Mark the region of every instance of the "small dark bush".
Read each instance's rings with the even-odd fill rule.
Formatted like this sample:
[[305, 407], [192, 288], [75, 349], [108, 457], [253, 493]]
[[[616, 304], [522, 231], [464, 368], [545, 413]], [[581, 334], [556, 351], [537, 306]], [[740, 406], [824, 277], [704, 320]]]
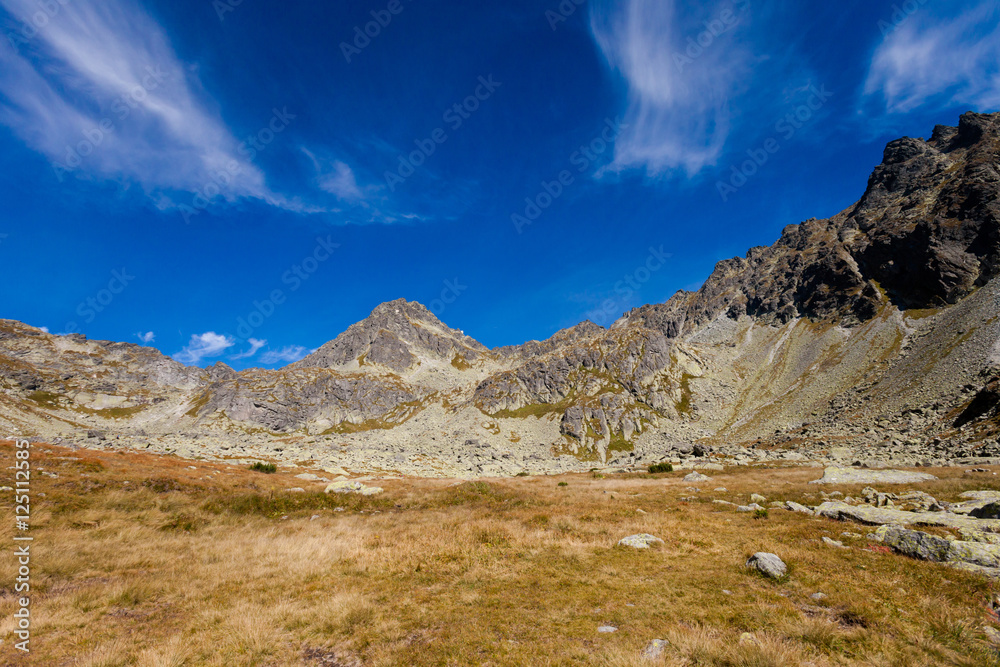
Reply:
[[525, 471], [520, 471], [522, 472], [519, 472], [514, 476], [519, 477], [530, 477], [529, 473]]
[[660, 462], [649, 466], [647, 471], [651, 474], [666, 473], [673, 472], [673, 468], [672, 464], [664, 462]]
[[167, 531], [173, 531], [194, 532], [199, 526], [199, 520], [186, 514], [173, 514], [167, 522], [160, 526], [160, 530]]
[[142, 486], [156, 493], [165, 493], [173, 491], [182, 491], [182, 485], [176, 480], [168, 478], [151, 478], [143, 481]]
[[272, 474], [277, 472], [277, 466], [273, 463], [269, 463], [255, 462], [250, 466], [250, 470], [267, 474]]
[[567, 487], [569, 483], [565, 482], [559, 482], [558, 485], [560, 487]]

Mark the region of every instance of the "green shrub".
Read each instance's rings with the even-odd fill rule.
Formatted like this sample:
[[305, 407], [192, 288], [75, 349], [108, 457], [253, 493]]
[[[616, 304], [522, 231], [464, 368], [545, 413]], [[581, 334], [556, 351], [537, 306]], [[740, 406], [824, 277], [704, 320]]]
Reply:
[[277, 466], [273, 463], [269, 463], [255, 462], [250, 465], [250, 470], [267, 474], [272, 474], [277, 472]]
[[528, 477], [530, 476], [528, 472], [526, 471], [520, 471], [514, 476], [519, 477]]
[[672, 464], [665, 462], [661, 462], [649, 466], [647, 471], [651, 474], [666, 473], [673, 472], [673, 468]]
[[560, 487], [567, 487], [569, 483], [565, 482], [559, 482], [558, 485]]
[[758, 509], [753, 511], [753, 515], [754, 519], [768, 519], [768, 509]]

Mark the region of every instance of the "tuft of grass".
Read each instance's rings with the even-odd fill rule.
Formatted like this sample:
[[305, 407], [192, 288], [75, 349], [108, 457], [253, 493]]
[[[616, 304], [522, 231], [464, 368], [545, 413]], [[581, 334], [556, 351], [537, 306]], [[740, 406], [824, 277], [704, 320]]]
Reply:
[[276, 464], [272, 463], [255, 462], [249, 466], [250, 470], [267, 474], [273, 474], [277, 472], [277, 468]]
[[485, 529], [479, 530], [476, 534], [476, 542], [485, 547], [499, 549], [510, 548], [512, 539], [511, 535], [505, 530], [501, 528], [490, 527]]
[[672, 464], [665, 462], [661, 462], [659, 463], [653, 464], [648, 467], [648, 472], [651, 474], [669, 473], [674, 471]]
[[512, 493], [507, 489], [496, 484], [480, 481], [473, 481], [464, 483], [445, 492], [442, 503], [447, 506], [460, 506], [464, 505], [475, 506], [483, 505], [497, 507], [501, 506], [514, 507], [524, 505], [525, 501], [521, 496]]
[[754, 520], [764, 520], [768, 519], [769, 514], [768, 509], [758, 509], [754, 510], [753, 515]]
[[183, 513], [179, 513], [171, 516], [169, 520], [160, 526], [160, 530], [169, 531], [194, 532], [199, 527], [200, 521], [198, 518]]
[[558, 485], [560, 487], [568, 487], [568, 483], [563, 481], [561, 482], [559, 482]]

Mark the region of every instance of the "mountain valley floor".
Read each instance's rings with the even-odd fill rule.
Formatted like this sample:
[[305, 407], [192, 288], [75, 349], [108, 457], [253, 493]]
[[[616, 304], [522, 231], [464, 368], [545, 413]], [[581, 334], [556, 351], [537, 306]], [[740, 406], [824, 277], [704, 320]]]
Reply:
[[[26, 657], [14, 649], [17, 596], [8, 585], [0, 599], [0, 663], [22, 665], [104, 665], [585, 665], [998, 665], [997, 581], [982, 574], [908, 557], [874, 539], [872, 526], [810, 514], [808, 507], [906, 508], [907, 501], [967, 512], [1000, 492], [1000, 466], [919, 468], [937, 478], [903, 484], [815, 483], [824, 470], [781, 462], [664, 474], [597, 472], [468, 480], [415, 478], [377, 480], [384, 491], [376, 495], [323, 493], [324, 485], [295, 476], [301, 469], [280, 467], [273, 475], [240, 465], [134, 452], [76, 449], [36, 442], [32, 448], [32, 651]], [[777, 554], [788, 572], [776, 581], [748, 569], [746, 560], [758, 552]], [[919, 528], [925, 540], [967, 545], [968, 532], [946, 525]], [[631, 548], [618, 542], [639, 533], [664, 540], [648, 549]], [[17, 564], [7, 549], [0, 564], [3, 582], [14, 582]], [[16, 532], [12, 518], [0, 527], [0, 539], [10, 545]], [[13, 492], [0, 494], [4, 514], [13, 517]], [[0, 458], [14, 461], [14, 443], [0, 443]]]

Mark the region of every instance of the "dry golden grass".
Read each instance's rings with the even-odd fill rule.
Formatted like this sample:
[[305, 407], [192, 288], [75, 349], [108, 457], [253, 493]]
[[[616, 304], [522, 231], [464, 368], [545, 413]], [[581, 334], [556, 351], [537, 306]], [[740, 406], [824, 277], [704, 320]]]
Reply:
[[[13, 650], [13, 558], [1, 555], [0, 663], [16, 665], [157, 666], [356, 665], [718, 665], [722, 666], [851, 665], [1000, 665], [984, 634], [991, 582], [938, 565], [865, 550], [866, 540], [839, 537], [843, 530], [866, 534], [868, 529], [773, 509], [763, 519], [711, 503], [711, 497], [746, 503], [753, 491], [775, 499], [817, 503], [820, 489], [805, 483], [820, 475], [814, 468], [757, 469], [718, 474], [695, 494], [677, 473], [654, 477], [635, 475], [540, 477], [460, 483], [448, 480], [381, 481], [387, 493], [374, 498], [283, 493], [281, 489], [303, 484], [286, 473], [265, 475], [221, 464], [130, 454], [77, 452], [41, 444], [33, 452], [33, 468], [58, 473], [57, 479], [35, 475], [33, 491], [47, 494], [33, 505], [33, 652], [26, 658]], [[943, 469], [940, 481], [919, 486], [945, 500], [972, 488], [1000, 488], [997, 477]], [[744, 571], [743, 562], [753, 551], [777, 552], [792, 568], [786, 581], [776, 584]], [[620, 537], [646, 531], [666, 540], [660, 549], [636, 551], [615, 546]], [[640, 660], [640, 652], [655, 637], [670, 643], [659, 663]], [[0, 541], [13, 544], [11, 497], [5, 494], [0, 505], [11, 520], [0, 523]], [[823, 546], [821, 535], [846, 540], [849, 551]], [[0, 444], [0, 460], [14, 460], [11, 446]], [[619, 628], [613, 635], [596, 632], [605, 623]], [[829, 596], [820, 603], [809, 599], [818, 590]]]

